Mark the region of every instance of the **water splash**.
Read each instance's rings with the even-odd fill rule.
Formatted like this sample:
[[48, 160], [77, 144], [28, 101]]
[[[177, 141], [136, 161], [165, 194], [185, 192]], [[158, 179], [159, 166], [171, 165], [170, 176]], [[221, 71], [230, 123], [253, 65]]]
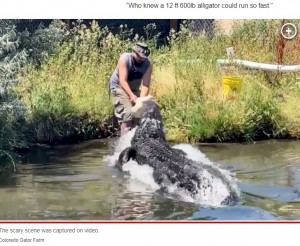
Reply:
[[[130, 179], [132, 180], [131, 185], [131, 186], [133, 190], [138, 189], [136, 190], [144, 189], [140, 186], [146, 186], [145, 189], [151, 189], [154, 191], [160, 188], [153, 178], [153, 170], [154, 169], [149, 166], [145, 166], [137, 165], [139, 164], [135, 161], [130, 160], [130, 161], [123, 165], [123, 169], [124, 171], [129, 173], [130, 175]], [[114, 146], [114, 150], [113, 154], [108, 156], [104, 157], [104, 159], [108, 164], [110, 166], [114, 166], [122, 150], [126, 148], [131, 146], [131, 140], [134, 135], [136, 128], [135, 128], [122, 135], [116, 142]]]
[[124, 149], [131, 146], [131, 140], [134, 135], [136, 128], [134, 128], [123, 135], [116, 141], [113, 147], [114, 151], [112, 155], [105, 156], [104, 159], [109, 165], [110, 166], [114, 166], [116, 162], [118, 159], [119, 155], [123, 149]]
[[[223, 200], [230, 195], [230, 191], [221, 179], [213, 176], [210, 172], [204, 169], [200, 175], [203, 179], [200, 190], [196, 197], [192, 197], [186, 190], [177, 188], [176, 184], [165, 183], [165, 187], [167, 187], [167, 192], [179, 198], [184, 201], [199, 204], [202, 206], [220, 206]], [[144, 184], [146, 190], [152, 189], [153, 193], [160, 188], [153, 178], [153, 168], [149, 166], [140, 166], [137, 162], [130, 160], [129, 162], [123, 165], [123, 170], [129, 173], [132, 183], [132, 187], [134, 190], [136, 185], [140, 186]], [[182, 144], [173, 145], [173, 148], [180, 149], [187, 153], [188, 158], [197, 162], [212, 166], [218, 169], [229, 182], [238, 194], [234, 178], [229, 171], [222, 169], [207, 158], [205, 154], [195, 147], [189, 144]], [[113, 166], [117, 160], [119, 155], [123, 149], [130, 146], [130, 142], [135, 132], [136, 127], [119, 138], [114, 147], [114, 153], [111, 155], [105, 158], [109, 165]]]
[[178, 149], [180, 149], [187, 153], [189, 159], [196, 161], [200, 161], [206, 164], [213, 164], [206, 156], [205, 154], [200, 151], [200, 150], [193, 146], [189, 144], [180, 143], [173, 146], [173, 148]]

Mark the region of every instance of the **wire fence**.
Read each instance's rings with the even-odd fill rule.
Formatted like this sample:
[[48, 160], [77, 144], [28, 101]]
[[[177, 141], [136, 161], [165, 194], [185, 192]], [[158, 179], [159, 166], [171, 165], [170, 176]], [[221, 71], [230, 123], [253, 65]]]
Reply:
[[[125, 20], [121, 20], [98, 20], [98, 23], [102, 26], [106, 26], [113, 32], [118, 32], [120, 25], [127, 25], [127, 27], [134, 30], [134, 34], [138, 34], [142, 36], [145, 35], [145, 27], [148, 25], [155, 24], [156, 30], [152, 35], [160, 34], [160, 37], [164, 37], [168, 36], [172, 28], [176, 31], [180, 31], [180, 25], [187, 20], [179, 19], [175, 20], [165, 19], [131, 19]], [[200, 33], [204, 32], [208, 37], [213, 37], [213, 34], [215, 26], [215, 21], [212, 19], [199, 19], [195, 20], [188, 20], [190, 24], [189, 25], [190, 30], [195, 33]]]
[[[145, 32], [145, 28], [148, 25], [155, 25], [155, 30], [152, 31], [152, 35], [159, 35], [159, 37], [165, 37], [169, 35], [171, 29], [174, 29], [175, 31], [179, 31], [180, 27], [184, 20], [180, 19], [173, 20], [167, 19], [96, 19], [98, 24], [103, 27], [107, 26], [112, 33], [118, 33], [120, 30], [120, 26], [126, 25], [128, 29], [133, 29], [133, 35], [137, 34], [140, 36], [144, 36], [148, 34]], [[210, 19], [200, 19], [196, 20], [188, 20], [191, 24], [190, 27], [192, 32], [199, 33], [205, 31], [208, 37], [213, 37], [214, 24], [214, 20]], [[48, 19], [35, 19], [33, 20], [20, 20], [17, 25], [17, 28], [20, 32], [26, 29], [31, 32], [32, 32], [36, 29], [41, 25], [45, 26], [45, 27], [49, 26], [52, 20]], [[76, 19], [71, 19], [67, 20], [64, 20], [71, 28], [73, 23], [77, 21]], [[84, 19], [81, 23], [88, 25], [94, 20], [91, 19]]]

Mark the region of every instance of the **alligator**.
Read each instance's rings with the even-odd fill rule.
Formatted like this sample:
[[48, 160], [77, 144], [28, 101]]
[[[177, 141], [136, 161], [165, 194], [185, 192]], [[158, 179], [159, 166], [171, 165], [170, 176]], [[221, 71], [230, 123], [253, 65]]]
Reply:
[[148, 165], [153, 168], [153, 177], [155, 181], [163, 190], [170, 185], [175, 185], [179, 188], [188, 192], [192, 197], [196, 197], [200, 190], [210, 188], [211, 184], [203, 173], [208, 172], [211, 177], [220, 179], [228, 190], [228, 197], [221, 203], [226, 205], [235, 203], [239, 200], [239, 196], [230, 179], [214, 164], [207, 164], [190, 159], [183, 150], [174, 148], [166, 141], [166, 137], [161, 114], [158, 104], [150, 96], [142, 98], [139, 98], [132, 110], [134, 117], [139, 118], [139, 123], [131, 140], [131, 146], [122, 150], [116, 163], [117, 168], [122, 172], [122, 166], [130, 160], [134, 160], [140, 165]]

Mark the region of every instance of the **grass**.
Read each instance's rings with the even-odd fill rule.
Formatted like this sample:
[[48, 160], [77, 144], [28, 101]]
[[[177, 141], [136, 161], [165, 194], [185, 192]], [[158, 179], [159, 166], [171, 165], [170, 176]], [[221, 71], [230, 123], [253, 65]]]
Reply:
[[[51, 142], [59, 138], [64, 138], [77, 134], [83, 134], [85, 138], [92, 137], [85, 135], [94, 134], [102, 134], [97, 129], [101, 127], [101, 122], [106, 119], [110, 115], [112, 108], [108, 96], [107, 83], [110, 71], [112, 70], [116, 57], [112, 56], [109, 46], [101, 54], [98, 50], [96, 42], [103, 34], [98, 27], [96, 30], [92, 30], [83, 28], [76, 30], [74, 36], [80, 36], [81, 40], [66, 42], [59, 50], [57, 54], [50, 58], [48, 62], [38, 69], [29, 66], [20, 79], [22, 82], [18, 89], [28, 109], [27, 119], [35, 126], [34, 132], [38, 140], [46, 142]], [[52, 136], [47, 137], [45, 131]], [[108, 38], [107, 38], [107, 41], [115, 42]]]
[[[261, 71], [250, 71], [240, 68], [229, 67], [227, 71], [215, 64], [218, 58], [225, 58], [227, 47], [233, 46], [237, 57], [243, 59], [276, 64], [280, 53], [286, 65], [300, 63], [300, 55], [294, 51], [300, 43], [298, 39], [285, 44], [285, 48], [280, 50], [277, 45], [280, 39], [278, 32], [278, 21], [270, 20], [252, 20], [235, 27], [230, 35], [224, 35], [219, 32], [211, 41], [203, 35], [194, 36], [183, 26], [180, 32], [170, 34], [170, 46], [157, 49], [153, 48], [154, 39], [148, 41], [152, 48], [151, 59], [154, 65], [153, 78], [151, 92], [160, 103], [169, 140], [194, 142], [205, 141], [213, 142], [236, 141], [252, 141], [269, 138], [300, 138], [300, 114], [296, 109], [300, 99], [299, 74], [267, 75]], [[129, 31], [122, 28], [120, 35], [114, 35], [104, 28], [100, 28], [94, 23], [90, 28], [80, 25], [73, 29], [71, 36], [48, 61], [39, 68], [29, 67], [20, 75], [21, 84], [17, 90], [28, 109], [26, 117], [31, 126], [36, 141], [45, 142], [54, 142], [58, 139], [63, 139], [81, 134], [83, 139], [104, 136], [102, 132], [111, 126], [106, 124], [113, 112], [107, 89], [108, 79], [115, 67], [119, 55], [125, 51], [129, 51], [134, 40], [128, 39]], [[243, 84], [240, 93], [233, 99], [224, 99], [221, 82], [222, 75], [237, 75], [243, 77]]]

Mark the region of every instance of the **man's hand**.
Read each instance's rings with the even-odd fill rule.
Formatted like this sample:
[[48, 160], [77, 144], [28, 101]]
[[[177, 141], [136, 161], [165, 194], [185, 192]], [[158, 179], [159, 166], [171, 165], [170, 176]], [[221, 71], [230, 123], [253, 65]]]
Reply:
[[133, 93], [130, 97], [131, 102], [136, 103], [136, 99], [139, 98], [135, 95]]

